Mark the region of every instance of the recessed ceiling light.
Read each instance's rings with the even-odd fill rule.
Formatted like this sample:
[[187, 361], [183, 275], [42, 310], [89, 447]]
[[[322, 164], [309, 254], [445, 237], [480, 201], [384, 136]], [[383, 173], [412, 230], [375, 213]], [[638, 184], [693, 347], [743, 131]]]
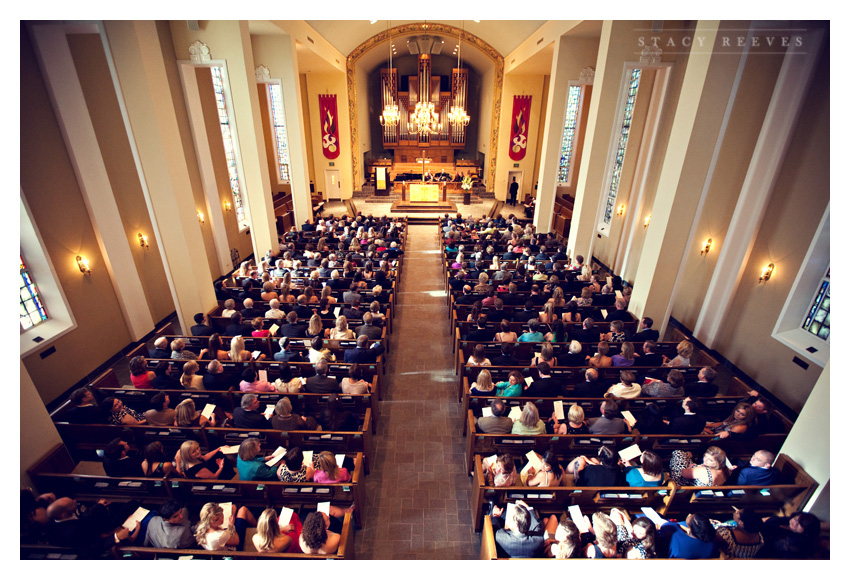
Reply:
[[370, 24], [374, 24], [379, 21], [377, 20], [370, 20]]

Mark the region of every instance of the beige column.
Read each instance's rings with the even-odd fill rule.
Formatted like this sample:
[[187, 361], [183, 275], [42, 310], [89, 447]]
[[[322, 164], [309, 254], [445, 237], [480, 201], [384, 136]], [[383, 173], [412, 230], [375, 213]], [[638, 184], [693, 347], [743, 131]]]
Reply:
[[228, 73], [239, 144], [239, 149], [246, 188], [245, 196], [248, 207], [255, 261], [266, 255], [268, 250], [278, 251], [278, 241], [275, 227], [274, 212], [271, 196], [271, 185], [268, 173], [259, 100], [256, 88], [255, 66], [247, 20], [228, 23], [233, 26], [232, 34], [238, 35], [239, 42], [231, 45], [234, 49], [232, 54], [228, 54]]
[[651, 22], [603, 21], [596, 61], [594, 81], [584, 138], [584, 150], [580, 165], [568, 245], [570, 256], [583, 255], [589, 264], [597, 226], [597, 219], [605, 185], [610, 175], [608, 161], [615, 124], [622, 119], [622, 112], [617, 105], [621, 98], [624, 69], [624, 63], [637, 60], [635, 52], [638, 46], [639, 29], [651, 29]]
[[821, 502], [825, 499], [828, 506], [828, 495], [824, 498], [820, 497], [830, 480], [830, 365], [828, 360], [826, 365], [780, 450], [793, 459], [812, 477], [819, 483], [819, 487], [804, 509], [808, 511], [817, 502]]
[[309, 172], [305, 134], [305, 114], [301, 91], [296, 50], [294, 37], [288, 34], [251, 36], [255, 64], [267, 66], [271, 79], [280, 80], [283, 99], [287, 138], [289, 148], [290, 170], [290, 181], [296, 224], [300, 226], [307, 218], [312, 216], [312, 208], [309, 185]]
[[658, 181], [656, 194], [651, 212], [652, 216], [635, 276], [634, 290], [629, 309], [637, 317], [648, 315], [660, 322], [659, 330], [663, 333], [671, 308], [685, 252], [697, 250], [693, 247], [694, 227], [711, 179], [718, 149], [722, 139], [740, 73], [741, 53], [729, 50], [724, 53], [720, 50], [719, 22], [700, 21], [695, 29], [694, 37], [703, 39], [704, 47], [713, 47], [712, 51], [695, 49], [689, 56]]
[[130, 335], [137, 340], [153, 330], [155, 322], [147, 305], [140, 277], [135, 265], [122, 223], [91, 118], [69, 48], [66, 33], [101, 33], [94, 24], [79, 24], [61, 25], [49, 24], [33, 26], [33, 38], [46, 83], [87, 210], [111, 281]]
[[[537, 193], [534, 221], [535, 228], [541, 232], [551, 231], [554, 203], [556, 193], [561, 144], [563, 136], [565, 113], [570, 81], [578, 81], [582, 69], [593, 65], [596, 59], [597, 43], [593, 40], [562, 36], [555, 41], [548, 95], [548, 109], [545, 113], [545, 122], [540, 155], [539, 185]], [[503, 108], [510, 116], [512, 104], [503, 99]], [[497, 175], [506, 174], [509, 169], [497, 171]]]
[[211, 274], [202, 236], [181, 136], [173, 101], [173, 96], [164, 60], [174, 56], [163, 54], [155, 21], [107, 21], [105, 25], [110, 50], [120, 88], [119, 99], [124, 104], [131, 145], [134, 150], [141, 183], [179, 319], [183, 328], [190, 328], [194, 313], [210, 310], [216, 303]]

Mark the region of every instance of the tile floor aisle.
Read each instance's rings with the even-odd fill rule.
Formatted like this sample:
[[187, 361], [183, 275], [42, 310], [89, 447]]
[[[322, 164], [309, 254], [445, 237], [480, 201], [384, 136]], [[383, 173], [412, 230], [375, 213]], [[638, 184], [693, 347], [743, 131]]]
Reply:
[[403, 272], [388, 359], [380, 422], [375, 440], [376, 451], [367, 480], [367, 512], [363, 527], [356, 535], [357, 559], [474, 559], [479, 556], [480, 536], [473, 532], [469, 506], [470, 480], [464, 470], [460, 407], [455, 398], [457, 377], [454, 373], [437, 225], [411, 225], [409, 229]]

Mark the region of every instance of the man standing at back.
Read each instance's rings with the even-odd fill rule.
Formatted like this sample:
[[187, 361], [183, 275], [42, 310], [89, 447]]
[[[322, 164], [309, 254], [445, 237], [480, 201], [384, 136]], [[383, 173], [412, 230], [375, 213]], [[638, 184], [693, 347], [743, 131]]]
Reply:
[[510, 201], [510, 205], [516, 206], [517, 199], [519, 186], [516, 181], [516, 177], [513, 177], [511, 183], [509, 187]]

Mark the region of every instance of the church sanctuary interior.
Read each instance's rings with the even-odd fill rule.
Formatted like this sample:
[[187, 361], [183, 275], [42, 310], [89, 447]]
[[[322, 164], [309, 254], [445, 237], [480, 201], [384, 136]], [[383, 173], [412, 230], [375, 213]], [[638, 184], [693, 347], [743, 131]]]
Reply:
[[20, 21], [20, 559], [175, 560], [486, 560], [521, 558], [830, 559], [830, 21], [669, 20], [436, 20], [137, 20]]

